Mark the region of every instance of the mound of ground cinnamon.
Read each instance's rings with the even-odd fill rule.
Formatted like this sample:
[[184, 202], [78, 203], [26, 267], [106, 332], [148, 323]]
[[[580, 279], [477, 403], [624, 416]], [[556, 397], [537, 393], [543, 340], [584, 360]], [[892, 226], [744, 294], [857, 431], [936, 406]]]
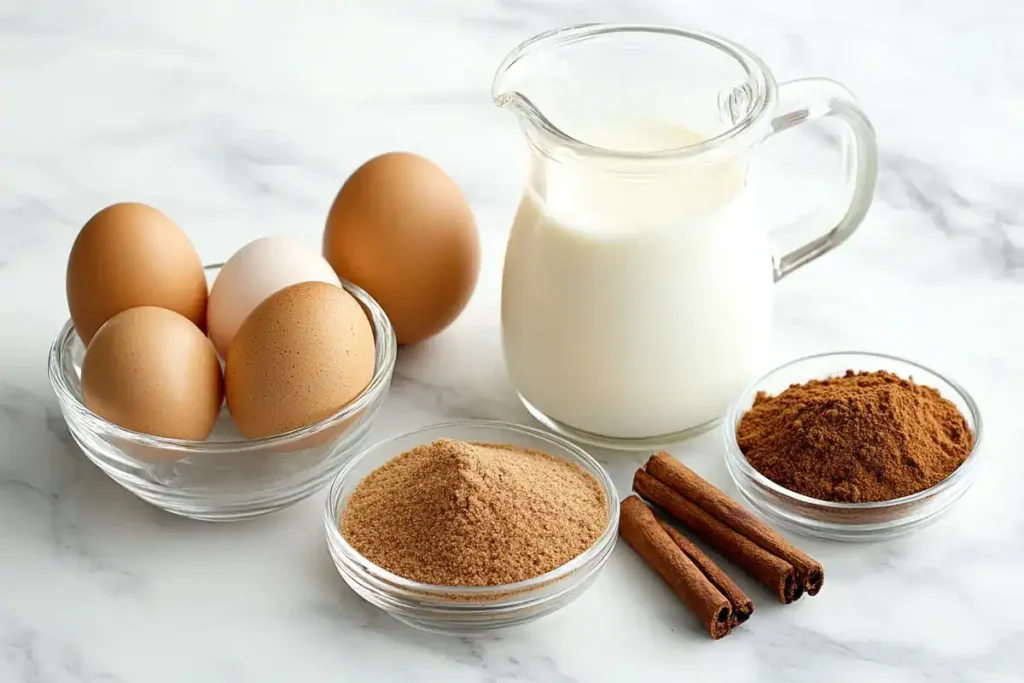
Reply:
[[759, 392], [751, 409], [742, 417], [737, 429], [737, 443], [751, 465], [767, 478], [788, 489], [817, 499], [839, 502], [886, 501], [920, 492], [944, 480], [962, 464], [972, 450], [974, 437], [964, 416], [954, 404], [940, 395], [938, 391], [885, 371], [871, 372], [847, 371], [844, 376], [793, 385], [775, 397]]
[[423, 583], [452, 586], [494, 586], [533, 578], [559, 567], [591, 547], [607, 526], [608, 502], [598, 481], [580, 466], [538, 451], [507, 445], [464, 442], [442, 438], [402, 454], [370, 473], [354, 490], [340, 519], [340, 532], [353, 548], [372, 562], [397, 575]]

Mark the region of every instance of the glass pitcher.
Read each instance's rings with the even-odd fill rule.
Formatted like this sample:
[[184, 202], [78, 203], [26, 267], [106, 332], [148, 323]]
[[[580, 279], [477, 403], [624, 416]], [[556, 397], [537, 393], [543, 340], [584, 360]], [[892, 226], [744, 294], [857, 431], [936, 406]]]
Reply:
[[[645, 449], [679, 440], [715, 424], [743, 387], [763, 371], [771, 349], [772, 283], [844, 242], [862, 221], [873, 196], [877, 170], [875, 137], [871, 124], [845, 88], [827, 79], [805, 79], [779, 85], [759, 57], [729, 41], [703, 32], [650, 26], [584, 25], [543, 33], [519, 45], [500, 65], [492, 85], [493, 102], [517, 114], [531, 151], [528, 176], [508, 241], [502, 285], [502, 339], [510, 378], [526, 408], [550, 429], [577, 440], [613, 448]], [[836, 119], [846, 126], [841, 149], [849, 199], [842, 218], [817, 238], [776, 257], [768, 239], [770, 229], [747, 186], [747, 165], [756, 146], [767, 138], [805, 122], [825, 117]]]

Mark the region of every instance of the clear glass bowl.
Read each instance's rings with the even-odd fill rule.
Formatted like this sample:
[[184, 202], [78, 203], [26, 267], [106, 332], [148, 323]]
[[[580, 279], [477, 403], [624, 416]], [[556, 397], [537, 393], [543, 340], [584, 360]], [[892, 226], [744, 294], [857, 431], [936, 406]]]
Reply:
[[[268, 513], [295, 503], [324, 486], [359, 449], [390, 387], [397, 351], [394, 331], [383, 310], [364, 290], [344, 281], [344, 288], [361, 303], [371, 322], [376, 341], [375, 372], [368, 387], [346, 407], [319, 423], [269, 438], [247, 440], [236, 430], [227, 408], [223, 406], [213, 433], [207, 441], [193, 441], [150, 436], [121, 428], [88, 410], [83, 402], [80, 380], [84, 348], [70, 321], [63, 326], [49, 353], [49, 377], [70, 432], [88, 458], [119, 484], [144, 500], [171, 513], [202, 520], [231, 521]], [[219, 265], [206, 267], [209, 280], [219, 269]]]
[[[467, 421], [434, 425], [376, 443], [351, 460], [331, 485], [325, 511], [326, 536], [330, 552], [338, 571], [351, 588], [367, 601], [414, 628], [443, 634], [467, 636], [526, 623], [561, 609], [583, 593], [592, 583], [612, 553], [617, 537], [619, 508], [615, 487], [606, 471], [585, 451], [566, 440], [534, 428], [495, 421]], [[395, 575], [370, 562], [345, 541], [339, 529], [340, 516], [353, 490], [366, 475], [392, 458], [415, 447], [444, 437], [476, 442], [505, 443], [538, 450], [580, 465], [597, 479], [605, 493], [609, 504], [606, 529], [589, 549], [566, 564], [541, 576], [517, 583], [484, 587], [452, 587], [419, 583]]]
[[[806, 357], [783, 365], [751, 384], [731, 407], [725, 421], [726, 466], [733, 480], [744, 498], [764, 517], [781, 527], [811, 536], [839, 541], [872, 541], [895, 537], [925, 526], [947, 511], [967, 490], [975, 479], [982, 436], [982, 422], [978, 406], [961, 386], [930, 369], [900, 358], [879, 354], [859, 352], [834, 352]], [[791, 385], [844, 374], [847, 369], [858, 371], [885, 370], [936, 389], [963, 413], [975, 437], [973, 450], [963, 464], [950, 476], [935, 486], [915, 494], [884, 502], [846, 503], [819, 500], [788, 490], [765, 477], [751, 466], [739, 448], [736, 437], [736, 429], [742, 416], [752, 405], [759, 390], [774, 396]]]

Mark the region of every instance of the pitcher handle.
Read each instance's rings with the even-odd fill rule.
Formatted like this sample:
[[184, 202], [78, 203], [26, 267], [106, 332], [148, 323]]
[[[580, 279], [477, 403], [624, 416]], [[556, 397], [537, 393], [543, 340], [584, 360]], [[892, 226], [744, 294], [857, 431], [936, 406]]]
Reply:
[[793, 271], [837, 247], [852, 235], [864, 219], [873, 198], [877, 176], [877, 146], [873, 127], [848, 90], [837, 82], [822, 78], [806, 78], [779, 84], [780, 110], [785, 112], [773, 118], [771, 136], [807, 122], [833, 116], [847, 125], [853, 134], [853, 145], [844, 144], [842, 148], [844, 183], [853, 185], [851, 200], [842, 218], [829, 231], [781, 256], [773, 257], [774, 280], [778, 281]]

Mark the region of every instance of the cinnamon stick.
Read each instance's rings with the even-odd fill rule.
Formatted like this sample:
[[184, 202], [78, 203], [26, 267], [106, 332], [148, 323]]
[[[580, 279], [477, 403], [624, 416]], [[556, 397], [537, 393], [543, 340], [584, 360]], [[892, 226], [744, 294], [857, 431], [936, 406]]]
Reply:
[[660, 525], [676, 545], [701, 571], [705, 576], [727, 599], [732, 606], [731, 627], [735, 628], [749, 619], [754, 610], [754, 604], [739, 586], [731, 579], [725, 573], [718, 565], [690, 540], [672, 526], [663, 520], [658, 520]]
[[799, 598], [803, 591], [802, 585], [798, 582], [795, 568], [784, 560], [773, 555], [706, 512], [692, 502], [641, 469], [636, 472], [633, 482], [633, 490], [645, 499], [659, 507], [690, 529], [699, 537], [776, 594], [782, 603], [790, 603]]
[[800, 550], [729, 497], [722, 491], [665, 452], [660, 452], [651, 456], [645, 467], [647, 473], [681, 494], [717, 519], [748, 538], [767, 551], [791, 564], [796, 570], [798, 579], [807, 593], [813, 596], [821, 589], [824, 579], [824, 570], [821, 564]]
[[665, 581], [693, 614], [703, 621], [712, 638], [717, 640], [729, 634], [732, 626], [732, 610], [729, 600], [705, 576], [701, 571], [673, 541], [661, 526], [651, 510], [637, 496], [628, 496], [620, 505], [619, 534]]

